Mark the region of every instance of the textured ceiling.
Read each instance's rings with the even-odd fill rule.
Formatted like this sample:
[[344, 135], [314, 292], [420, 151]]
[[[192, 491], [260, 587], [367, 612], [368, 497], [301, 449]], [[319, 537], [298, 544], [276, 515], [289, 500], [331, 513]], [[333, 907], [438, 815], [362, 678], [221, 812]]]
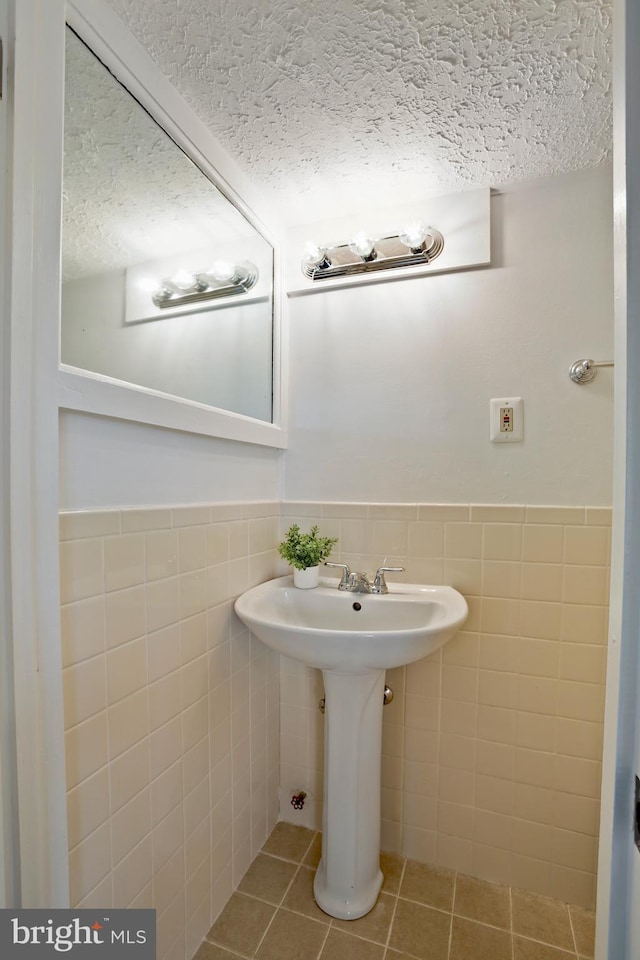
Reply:
[[233, 242], [255, 238], [255, 230], [160, 128], [71, 31], [67, 30], [66, 52], [62, 264], [64, 281], [206, 247], [213, 256], [223, 256]]
[[598, 165], [611, 159], [611, 0], [316, 0], [108, 0], [197, 113], [257, 185], [272, 192], [288, 221], [295, 222], [356, 210], [373, 202], [403, 200], [479, 185], [494, 186]]

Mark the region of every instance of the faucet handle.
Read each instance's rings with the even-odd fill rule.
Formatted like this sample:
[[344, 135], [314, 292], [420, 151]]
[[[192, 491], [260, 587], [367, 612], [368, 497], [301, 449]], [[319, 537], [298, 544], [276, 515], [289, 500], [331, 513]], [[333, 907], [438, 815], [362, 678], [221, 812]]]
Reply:
[[385, 580], [384, 574], [387, 572], [403, 572], [405, 568], [403, 567], [394, 567], [380, 566], [377, 571], [373, 583], [373, 588], [372, 592], [383, 594], [388, 593], [388, 587]]
[[343, 590], [347, 588], [351, 574], [350, 568], [347, 564], [324, 561], [325, 566], [337, 568], [341, 568], [343, 572], [342, 573], [340, 582], [337, 588]]

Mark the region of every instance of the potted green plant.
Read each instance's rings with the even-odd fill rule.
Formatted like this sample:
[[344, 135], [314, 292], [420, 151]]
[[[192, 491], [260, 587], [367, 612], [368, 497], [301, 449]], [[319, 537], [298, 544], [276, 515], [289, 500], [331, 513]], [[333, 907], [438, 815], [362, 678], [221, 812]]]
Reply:
[[312, 526], [309, 533], [301, 533], [300, 529], [298, 524], [292, 524], [278, 548], [279, 555], [294, 568], [294, 582], [297, 587], [308, 588], [317, 586], [319, 581], [319, 565], [328, 558], [333, 547], [337, 542], [339, 538], [325, 537], [319, 536], [319, 529], [317, 525]]

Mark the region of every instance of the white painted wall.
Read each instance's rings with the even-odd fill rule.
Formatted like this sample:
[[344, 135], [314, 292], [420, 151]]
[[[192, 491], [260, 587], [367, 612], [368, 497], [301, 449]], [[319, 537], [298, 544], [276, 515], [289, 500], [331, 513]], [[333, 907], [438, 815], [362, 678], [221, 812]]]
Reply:
[[78, 510], [111, 507], [246, 500], [271, 500], [280, 498], [280, 450], [227, 440], [222, 440], [117, 420], [106, 417], [62, 411], [60, 415], [60, 510]]
[[[612, 417], [612, 370], [601, 370], [593, 384], [578, 387], [568, 379], [568, 367], [578, 358], [612, 359], [613, 314], [611, 169], [602, 168], [502, 189], [492, 200], [492, 267], [290, 298], [290, 445], [285, 457], [285, 495], [286, 499], [422, 502], [483, 502], [608, 505], [611, 501]], [[524, 397], [525, 439], [520, 445], [489, 444], [488, 399], [502, 395]], [[322, 223], [313, 236], [323, 236]]]

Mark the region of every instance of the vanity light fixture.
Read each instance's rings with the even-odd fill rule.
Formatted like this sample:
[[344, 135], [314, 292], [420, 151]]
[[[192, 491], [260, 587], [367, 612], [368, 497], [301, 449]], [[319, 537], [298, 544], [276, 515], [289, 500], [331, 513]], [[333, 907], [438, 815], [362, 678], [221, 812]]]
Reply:
[[182, 269], [172, 276], [161, 281], [154, 289], [151, 297], [155, 306], [161, 309], [245, 293], [255, 285], [258, 279], [258, 268], [250, 262], [234, 263], [229, 261], [217, 260], [206, 271], [191, 273]]
[[439, 256], [444, 246], [444, 238], [439, 231], [418, 221], [405, 226], [399, 234], [380, 238], [374, 240], [362, 232], [357, 233], [348, 244], [325, 247], [309, 241], [305, 246], [301, 272], [312, 281], [354, 275], [362, 273], [408, 266], [417, 266], [429, 263]]

